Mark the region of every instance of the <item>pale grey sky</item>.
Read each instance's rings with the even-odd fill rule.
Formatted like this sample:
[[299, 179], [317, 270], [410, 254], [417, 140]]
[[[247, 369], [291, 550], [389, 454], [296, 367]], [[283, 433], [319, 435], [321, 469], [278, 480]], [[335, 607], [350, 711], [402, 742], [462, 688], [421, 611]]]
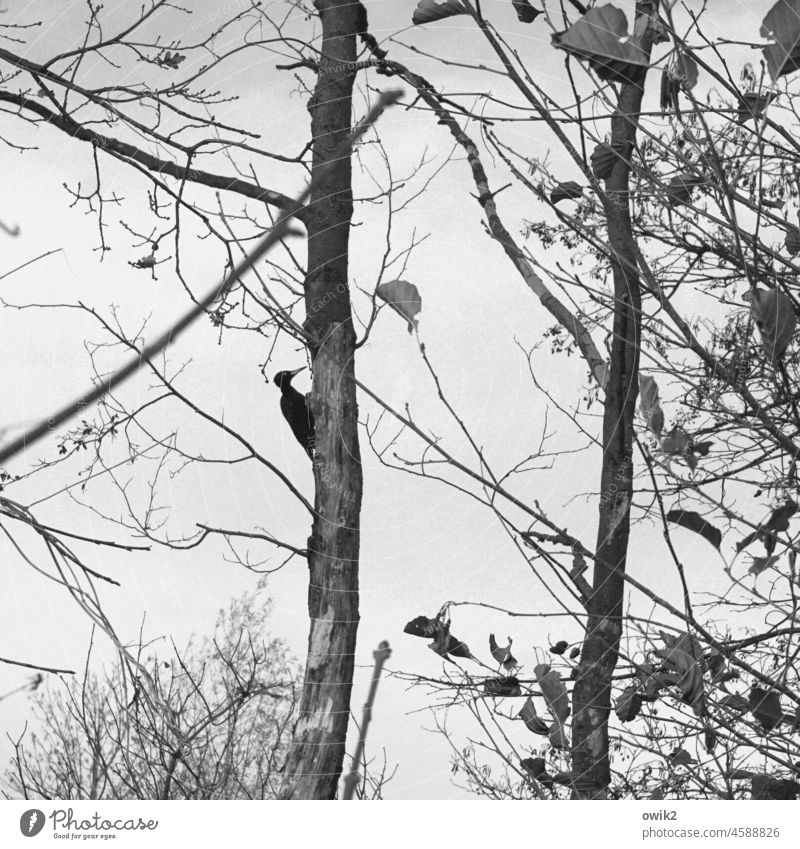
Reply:
[[[404, 245], [412, 232], [431, 235], [413, 252], [404, 277], [417, 285], [424, 300], [419, 333], [447, 391], [497, 470], [506, 471], [538, 446], [545, 426], [550, 434], [547, 451], [586, 445], [566, 418], [533, 387], [523, 350], [536, 346], [550, 321], [501, 252], [484, 233], [467, 165], [458, 155], [394, 224], [395, 247]], [[358, 675], [352, 705], [360, 715], [374, 648], [386, 638], [394, 650], [387, 668], [435, 676], [442, 664], [423, 642], [401, 633], [404, 623], [418, 614], [433, 615], [445, 600], [471, 600], [528, 611], [556, 609], [491, 512], [453, 489], [381, 467], [363, 440], [364, 490]], [[145, 179], [103, 158], [103, 193], [125, 196], [124, 207], [108, 209], [110, 253], [98, 263], [96, 220], [70, 205], [62, 183], [91, 185], [94, 177], [90, 148], [46, 127], [34, 129], [5, 117], [4, 136], [37, 149], [20, 152], [3, 146], [3, 221], [21, 226], [18, 239], [3, 238], [2, 273], [49, 249], [60, 252], [0, 282], [0, 297], [12, 303], [75, 303], [78, 299], [106, 313], [113, 303], [128, 330], [150, 315], [149, 335], [166, 325], [187, 306], [185, 292], [168, 265], [158, 268], [158, 282], [127, 264], [142, 255], [117, 220], [149, 227]], [[81, 546], [88, 562], [120, 580], [124, 587], [101, 590], [105, 609], [123, 639], [134, 640], [146, 610], [146, 635], [171, 634], [179, 644], [195, 631], [206, 631], [231, 596], [254, 586], [257, 577], [224, 561], [225, 546], [214, 540], [182, 554], [164, 548], [132, 555]], [[311, 468], [279, 416], [277, 389], [259, 375], [268, 344], [255, 334], [226, 333], [220, 346], [215, 330], [203, 322], [169, 352], [172, 366], [191, 358], [181, 384], [193, 399], [244, 433], [311, 495]], [[74, 310], [18, 312], [6, 309], [1, 314], [3, 423], [18, 425], [37, 419], [87, 385], [86, 340], [103, 341], [102, 330]], [[306, 518], [274, 480], [260, 469], [234, 465], [188, 471], [161, 484], [161, 501], [171, 509], [170, 528], [189, 534], [197, 521], [244, 529], [258, 525], [298, 545], [308, 534]], [[87, 646], [88, 624], [60, 588], [49, 585], [0, 541], [5, 591], [0, 598], [3, 656], [79, 669]], [[448, 747], [423, 711], [429, 698], [388, 678], [381, 685], [367, 749], [399, 767], [385, 794], [390, 798], [453, 798]], [[258, 132], [266, 149], [298, 152], [308, 137], [306, 102], [269, 54], [252, 51], [218, 69], [216, 85], [240, 99], [215, 109], [216, 117]], [[455, 425], [441, 408], [415, 345], [398, 316], [384, 310], [356, 365], [361, 380], [399, 408], [408, 403], [416, 420], [467, 456]], [[594, 540], [596, 505], [578, 494], [597, 489], [598, 450], [565, 455], [558, 462], [516, 479], [511, 487], [591, 545]], [[451, 91], [478, 91], [488, 79], [404, 50], [400, 42], [466, 62], [496, 63], [467, 17], [398, 35], [391, 54]], [[514, 652], [529, 670], [551, 640], [581, 638], [577, 624], [511, 619], [501, 614], [460, 607], [453, 630], [486, 659], [488, 632], [515, 637]], [[450, 135], [426, 114], [398, 107], [383, 117], [379, 128], [395, 174], [409, 173], [424, 155], [435, 158], [423, 171], [430, 176], [452, 147]], [[544, 25], [519, 26], [509, 0], [482, 4], [535, 70], [536, 80], [556, 96], [566, 92], [562, 58], [551, 46]], [[47, 499], [71, 478], [59, 467], [8, 489], [8, 495], [25, 503], [47, 498], [35, 508], [41, 521], [114, 536], [116, 531], [62, 494]], [[302, 658], [306, 639], [306, 565], [298, 559], [268, 580], [275, 606], [272, 628]], [[35, 0], [13, 15], [45, 22], [26, 54], [39, 60], [80, 42], [85, 14], [82, 3]], [[361, 204], [353, 237], [353, 283], [371, 289], [383, 248], [384, 211]], [[546, 340], [531, 360], [539, 382], [566, 408], [576, 403], [587, 372], [578, 358], [551, 357]], [[236, 454], [171, 402], [150, 414], [149, 423], [162, 434], [178, 428], [182, 439], [217, 455]], [[631, 571], [672, 597], [674, 574], [657, 575], [663, 564], [660, 534], [638, 529], [632, 540]], [[205, 290], [221, 271], [220, 252], [211, 241], [184, 242], [183, 273], [196, 292]], [[554, 162], [564, 162], [564, 180], [577, 176], [538, 123], [501, 128], [502, 137], [533, 157], [544, 157], [552, 144]], [[372, 29], [379, 40], [409, 24], [414, 2], [367, 0]], [[769, 3], [712, 3], [709, 14], [734, 35], [742, 26], [754, 33]], [[531, 196], [510, 188], [497, 198], [512, 233], [544, 211]], [[260, 182], [290, 194], [300, 187], [303, 174], [261, 158], [256, 168]], [[17, 697], [0, 702], [0, 729], [15, 734], [25, 720], [25, 700]], [[122, 510], [103, 477], [75, 497], [100, 500], [113, 516]], [[281, 342], [267, 373], [301, 365], [305, 356]], [[120, 472], [140, 496], [154, 469], [133, 467]], [[0, 694], [23, 681], [27, 674], [0, 664]], [[200, 19], [238, 4], [187, 0]], [[144, 398], [151, 381], [144, 376], [124, 388], [125, 399]], [[127, 18], [132, 4], [105, 3], [114, 22]], [[52, 438], [29, 452], [28, 460], [55, 455]], [[135, 63], [114, 73], [114, 80], [140, 78], [142, 67]], [[217, 204], [211, 191], [196, 188], [190, 195], [211, 209]], [[489, 171], [496, 188], [509, 181], [501, 163]], [[514, 97], [499, 75], [490, 78], [498, 96]], [[83, 72], [99, 82], [110, 70], [100, 64]], [[566, 258], [561, 248], [540, 254], [544, 263]], [[243, 206], [237, 197], [223, 198], [231, 215]], [[375, 420], [376, 408], [362, 398], [361, 414]], [[533, 746], [520, 722], [513, 739]], [[395, 431], [389, 424], [378, 433], [380, 445]], [[270, 550], [253, 547], [253, 553], [279, 560]], [[387, 86], [386, 77], [370, 76], [370, 85]], [[367, 194], [371, 183], [361, 174], [358, 187]], [[203, 167], [231, 168], [219, 158]], [[25, 467], [19, 459], [9, 469], [18, 473]], [[476, 729], [455, 723], [457, 734]], [[366, 299], [355, 306], [366, 316]], [[416, 456], [408, 439], [406, 456]]]

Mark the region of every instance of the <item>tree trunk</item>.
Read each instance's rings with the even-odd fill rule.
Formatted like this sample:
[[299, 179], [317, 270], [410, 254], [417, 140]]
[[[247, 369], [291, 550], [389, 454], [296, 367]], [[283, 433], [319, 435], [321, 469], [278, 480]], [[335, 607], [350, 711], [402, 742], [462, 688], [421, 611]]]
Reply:
[[[629, 83], [622, 84], [612, 125], [612, 143], [621, 145], [622, 156], [606, 181], [608, 236], [611, 249], [614, 296], [613, 336], [610, 374], [606, 390], [602, 441], [603, 451], [598, 532], [592, 590], [587, 606], [588, 620], [573, 697], [573, 728], [572, 765], [573, 799], [605, 799], [610, 781], [608, 718], [610, 712], [612, 676], [617, 662], [622, 626], [625, 569], [629, 537], [633, 468], [632, 461], [633, 425], [638, 389], [639, 348], [641, 335], [641, 293], [630, 214], [629, 181], [631, 159], [647, 69], [642, 67]], [[652, 41], [649, 23], [658, 8], [657, 0], [637, 0], [634, 35], [649, 57]]]
[[[359, 521], [362, 495], [362, 475], [357, 428], [357, 410], [354, 364], [355, 340], [348, 286], [348, 247], [352, 213], [351, 158], [348, 154], [328, 169], [310, 198], [307, 218], [308, 256], [305, 284], [306, 330], [310, 339], [313, 373], [311, 405], [316, 427], [315, 477], [315, 517], [308, 542], [310, 635], [302, 696], [280, 794], [285, 799], [334, 799], [343, 765], [354, 664], [358, 614]], [[311, 115], [313, 150], [313, 171], [316, 175], [350, 133], [356, 50], [355, 34], [361, 6], [351, 0], [314, 0], [322, 22], [322, 44], [316, 88], [308, 106]]]

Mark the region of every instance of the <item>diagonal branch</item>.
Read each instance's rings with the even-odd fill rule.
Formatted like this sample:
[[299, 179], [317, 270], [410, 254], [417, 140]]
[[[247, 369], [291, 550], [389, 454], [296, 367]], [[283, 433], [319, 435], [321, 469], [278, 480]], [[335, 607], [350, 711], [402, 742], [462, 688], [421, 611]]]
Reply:
[[216, 189], [235, 193], [282, 209], [301, 221], [305, 220], [306, 212], [305, 207], [286, 195], [239, 178], [221, 175], [199, 169], [183, 166], [169, 160], [159, 158], [136, 146], [94, 131], [81, 124], [65, 113], [58, 114], [25, 94], [0, 91], [0, 102], [8, 102], [33, 113], [43, 120], [72, 137], [92, 144], [97, 148], [124, 162], [135, 162], [152, 172]]
[[491, 236], [498, 241], [526, 284], [555, 319], [572, 337], [584, 358], [596, 383], [604, 390], [606, 382], [606, 370], [605, 361], [596, 346], [589, 331], [579, 318], [553, 294], [539, 275], [503, 223], [475, 142], [470, 138], [452, 114], [443, 104], [441, 99], [429, 82], [397, 61], [385, 61], [380, 65], [391, 70], [415, 88], [419, 96], [432, 110], [440, 123], [447, 127], [454, 139], [464, 150], [471, 168], [474, 182], [478, 192], [477, 199], [485, 214]]

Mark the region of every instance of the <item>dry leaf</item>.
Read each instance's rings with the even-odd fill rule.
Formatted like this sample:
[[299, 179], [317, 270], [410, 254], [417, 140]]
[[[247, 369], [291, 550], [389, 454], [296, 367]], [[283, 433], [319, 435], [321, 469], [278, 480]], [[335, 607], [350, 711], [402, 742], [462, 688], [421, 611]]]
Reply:
[[658, 386], [654, 378], [640, 373], [638, 378], [640, 398], [640, 410], [647, 423], [647, 427], [660, 438], [664, 424], [664, 414], [660, 404]]
[[751, 312], [760, 334], [765, 355], [772, 365], [777, 365], [791, 341], [796, 327], [796, 319], [791, 302], [785, 294], [777, 289], [762, 290], [756, 287], [751, 298]]
[[639, 44], [635, 43], [628, 32], [628, 25], [625, 13], [611, 5], [605, 5], [600, 7], [594, 7], [575, 22], [566, 32], [553, 34], [553, 42], [556, 47], [587, 61], [601, 79], [626, 83], [639, 76], [648, 63], [647, 56]]
[[401, 315], [408, 323], [408, 330], [410, 334], [418, 328], [417, 314], [421, 312], [422, 304], [421, 297], [416, 287], [407, 281], [396, 280], [380, 284], [377, 288], [376, 293]]
[[412, 24], [416, 25], [420, 25], [432, 22], [456, 15], [466, 14], [466, 10], [463, 5], [459, 0], [442, 0], [439, 2], [436, 0], [420, 0], [412, 16]]
[[710, 543], [719, 551], [722, 539], [722, 534], [720, 530], [708, 522], [697, 513], [693, 511], [675, 510], [671, 510], [666, 515], [667, 520], [696, 533], [700, 535]]
[[505, 668], [510, 669], [518, 665], [516, 660], [511, 653], [512, 638], [508, 637], [508, 646], [502, 647], [497, 644], [494, 634], [489, 634], [489, 643], [490, 651], [497, 663], [502, 664]]

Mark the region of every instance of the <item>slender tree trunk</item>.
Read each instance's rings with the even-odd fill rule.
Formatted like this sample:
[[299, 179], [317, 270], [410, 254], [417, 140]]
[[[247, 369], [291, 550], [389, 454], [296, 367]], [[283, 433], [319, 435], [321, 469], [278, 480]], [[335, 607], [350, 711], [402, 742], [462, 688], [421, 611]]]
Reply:
[[[621, 86], [615, 115], [612, 119], [612, 143], [621, 145], [622, 155], [605, 184], [609, 200], [608, 237], [613, 256], [614, 315], [610, 374], [606, 390], [603, 426], [603, 451], [598, 533], [592, 590], [588, 603], [588, 621], [573, 697], [572, 781], [574, 798], [605, 799], [610, 781], [608, 725], [612, 677], [617, 662], [621, 635], [626, 561], [629, 538], [633, 470], [632, 453], [641, 332], [641, 292], [631, 223], [629, 189], [630, 165], [647, 68], [643, 68], [632, 81]], [[657, 9], [657, 0], [637, 0], [634, 35], [649, 56], [652, 43], [649, 22]]]
[[[348, 285], [348, 246], [352, 214], [351, 157], [347, 155], [330, 168], [311, 196], [306, 222], [308, 237], [308, 262], [305, 289], [306, 318], [305, 327], [312, 341], [313, 375], [311, 404], [316, 426], [315, 487], [315, 517], [308, 543], [310, 632], [302, 695], [291, 747], [284, 770], [281, 797], [288, 799], [333, 799], [342, 770], [349, 713], [358, 620], [359, 521], [362, 495], [362, 475], [357, 428], [357, 411], [354, 366], [355, 339]], [[350, 132], [356, 49], [355, 34], [361, 6], [351, 0], [314, 0], [322, 23], [322, 44], [317, 84], [308, 108], [311, 115], [314, 173], [328, 161]]]
[[391, 651], [388, 641], [382, 641], [377, 650], [373, 652], [375, 663], [372, 680], [366, 701], [363, 707], [362, 720], [358, 742], [352, 759], [350, 772], [345, 778], [342, 794], [343, 800], [352, 800], [360, 775], [359, 771], [364, 753], [366, 740], [372, 717], [372, 711], [382, 670], [385, 663], [391, 655]]

